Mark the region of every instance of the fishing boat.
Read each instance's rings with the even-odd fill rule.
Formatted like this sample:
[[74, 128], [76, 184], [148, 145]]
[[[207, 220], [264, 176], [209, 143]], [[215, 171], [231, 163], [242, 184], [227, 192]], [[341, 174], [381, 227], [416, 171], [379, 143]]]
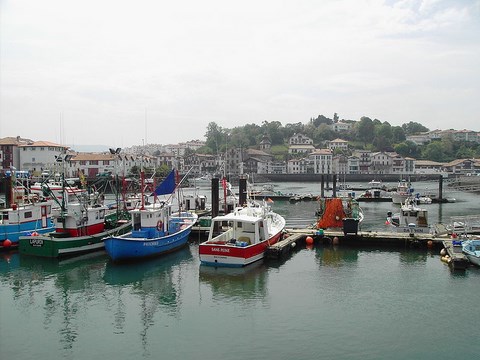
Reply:
[[257, 206], [249, 202], [245, 207], [237, 207], [233, 212], [213, 218], [210, 227], [208, 239], [199, 245], [199, 253], [201, 264], [210, 266], [227, 267], [242, 267], [263, 259], [267, 247], [278, 242], [282, 235], [285, 225], [285, 219], [277, 213], [273, 212], [267, 202], [263, 200], [262, 204], [257, 204]]
[[392, 194], [392, 202], [395, 204], [403, 204], [411, 195], [413, 191], [410, 186], [405, 180], [402, 180], [398, 182], [396, 189]]
[[413, 234], [419, 233], [423, 234], [431, 233], [432, 229], [428, 222], [428, 210], [418, 206], [417, 200], [413, 197], [408, 197], [401, 206], [400, 212], [393, 214], [390, 210], [387, 215], [386, 225], [390, 227], [395, 231]]
[[355, 199], [350, 197], [348, 198], [319, 198], [319, 207], [316, 213], [317, 218], [316, 229], [335, 229], [337, 228], [342, 229], [345, 235], [357, 234], [358, 229], [364, 218], [363, 210]]
[[383, 184], [382, 181], [373, 179], [375, 180], [371, 180], [368, 184], [368, 187], [371, 189], [379, 189], [383, 188]]
[[177, 186], [175, 182], [175, 170], [172, 170], [162, 183], [154, 190], [155, 200], [152, 204], [146, 205], [142, 203], [141, 207], [130, 211], [131, 217], [132, 231], [118, 236], [109, 236], [104, 239], [105, 249], [110, 258], [114, 261], [120, 261], [140, 259], [156, 256], [177, 250], [187, 243], [192, 227], [198, 219], [198, 215], [192, 211], [182, 211], [181, 208], [176, 212], [172, 212], [173, 203], [169, 200], [165, 201], [158, 201], [156, 196], [160, 195], [173, 194]]
[[36, 182], [29, 188], [33, 196], [42, 197], [49, 199], [55, 199], [61, 200], [65, 196], [73, 198], [77, 195], [85, 191], [74, 185], [74, 180], [65, 180], [67, 186], [64, 186], [62, 180], [56, 180], [50, 179], [43, 182]]
[[22, 185], [16, 183], [15, 175], [13, 173], [12, 177], [8, 176], [6, 179], [5, 190], [5, 202], [4, 206], [0, 211], [0, 249], [7, 249], [13, 247], [17, 247], [20, 236], [29, 235], [32, 233], [41, 234], [54, 230], [54, 225], [52, 219], [52, 202], [36, 196], [31, 196], [27, 188]]
[[462, 240], [462, 251], [471, 263], [477, 266], [480, 266], [480, 239], [476, 238], [478, 239], [474, 239]]
[[102, 239], [107, 236], [114, 234], [121, 234], [130, 230], [131, 226], [128, 220], [128, 213], [118, 210], [108, 213], [108, 207], [103, 204], [101, 194], [95, 193], [88, 193], [85, 189], [80, 193], [76, 191], [74, 197], [66, 188], [68, 184], [64, 183], [64, 189], [62, 199], [53, 198], [57, 205], [52, 211], [55, 229], [49, 233], [41, 234], [32, 233], [28, 236], [20, 236], [19, 241], [19, 254], [55, 258], [79, 255], [85, 253], [103, 249], [104, 245]]

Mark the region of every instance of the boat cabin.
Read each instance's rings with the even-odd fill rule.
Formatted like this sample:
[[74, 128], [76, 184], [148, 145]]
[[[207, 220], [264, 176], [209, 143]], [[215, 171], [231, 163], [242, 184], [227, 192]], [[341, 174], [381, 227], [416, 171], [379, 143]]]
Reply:
[[130, 211], [132, 224], [132, 237], [137, 238], [152, 238], [167, 235], [169, 231], [173, 231], [168, 221], [171, 215], [171, 204], [163, 204], [159, 207], [158, 204], [153, 204], [141, 209], [135, 209]]
[[217, 217], [212, 220], [211, 228], [208, 241], [209, 243], [226, 244], [243, 247], [261, 242], [269, 238], [268, 229], [268, 219], [264, 219], [260, 217], [255, 217], [230, 214]]

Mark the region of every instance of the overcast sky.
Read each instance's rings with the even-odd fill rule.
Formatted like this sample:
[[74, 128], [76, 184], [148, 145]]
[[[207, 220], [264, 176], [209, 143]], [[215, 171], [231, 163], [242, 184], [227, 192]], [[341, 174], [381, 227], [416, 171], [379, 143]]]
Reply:
[[335, 112], [342, 118], [354, 120], [367, 116], [398, 125], [411, 121], [419, 122], [431, 129], [463, 128], [480, 131], [480, 0], [416, 0], [396, 1], [366, 0], [337, 1], [321, 0], [174, 0], [0, 0], [0, 137], [17, 136], [65, 144], [99, 144], [123, 147], [145, 143], [168, 144], [203, 138], [209, 121], [226, 128], [267, 121], [279, 121], [283, 124], [306, 122], [320, 114], [332, 118]]

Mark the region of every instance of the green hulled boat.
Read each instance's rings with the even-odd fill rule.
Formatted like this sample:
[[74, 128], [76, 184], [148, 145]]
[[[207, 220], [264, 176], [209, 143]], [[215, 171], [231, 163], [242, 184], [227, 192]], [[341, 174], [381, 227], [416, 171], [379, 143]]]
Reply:
[[62, 202], [58, 208], [52, 210], [52, 216], [55, 226], [55, 231], [41, 235], [35, 232], [28, 236], [19, 237], [19, 250], [20, 254], [54, 258], [70, 256], [103, 249], [103, 238], [123, 234], [131, 230], [130, 215], [124, 211], [115, 211], [108, 214], [109, 209], [99, 201], [100, 197], [96, 197], [92, 202], [92, 196], [86, 193], [77, 194], [74, 199]]

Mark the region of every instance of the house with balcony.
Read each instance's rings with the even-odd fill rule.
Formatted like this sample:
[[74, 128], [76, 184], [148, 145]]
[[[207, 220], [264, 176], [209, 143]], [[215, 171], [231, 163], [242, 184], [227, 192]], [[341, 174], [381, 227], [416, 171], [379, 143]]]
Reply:
[[393, 157], [389, 153], [383, 152], [375, 152], [371, 154], [370, 161], [371, 159], [370, 172], [372, 174], [391, 174], [393, 170]]
[[289, 145], [288, 149], [288, 153], [292, 155], [304, 154], [308, 154], [316, 149], [313, 144], [313, 140], [305, 135], [298, 133], [289, 138], [288, 145]]
[[313, 173], [318, 174], [329, 174], [333, 173], [333, 152], [329, 149], [317, 149], [308, 155], [308, 158], [311, 162], [313, 169]]
[[327, 142], [327, 147], [331, 150], [333, 151], [337, 149], [344, 150], [348, 150], [348, 141], [343, 140], [343, 139], [338, 138]]
[[298, 159], [292, 159], [288, 160], [287, 165], [287, 173], [292, 174], [306, 174], [308, 170], [310, 162], [311, 161], [307, 158], [302, 158]]
[[358, 173], [362, 174], [366, 174], [370, 173], [370, 169], [372, 161], [371, 158], [372, 152], [369, 150], [356, 150], [353, 155], [359, 159], [358, 164]]

